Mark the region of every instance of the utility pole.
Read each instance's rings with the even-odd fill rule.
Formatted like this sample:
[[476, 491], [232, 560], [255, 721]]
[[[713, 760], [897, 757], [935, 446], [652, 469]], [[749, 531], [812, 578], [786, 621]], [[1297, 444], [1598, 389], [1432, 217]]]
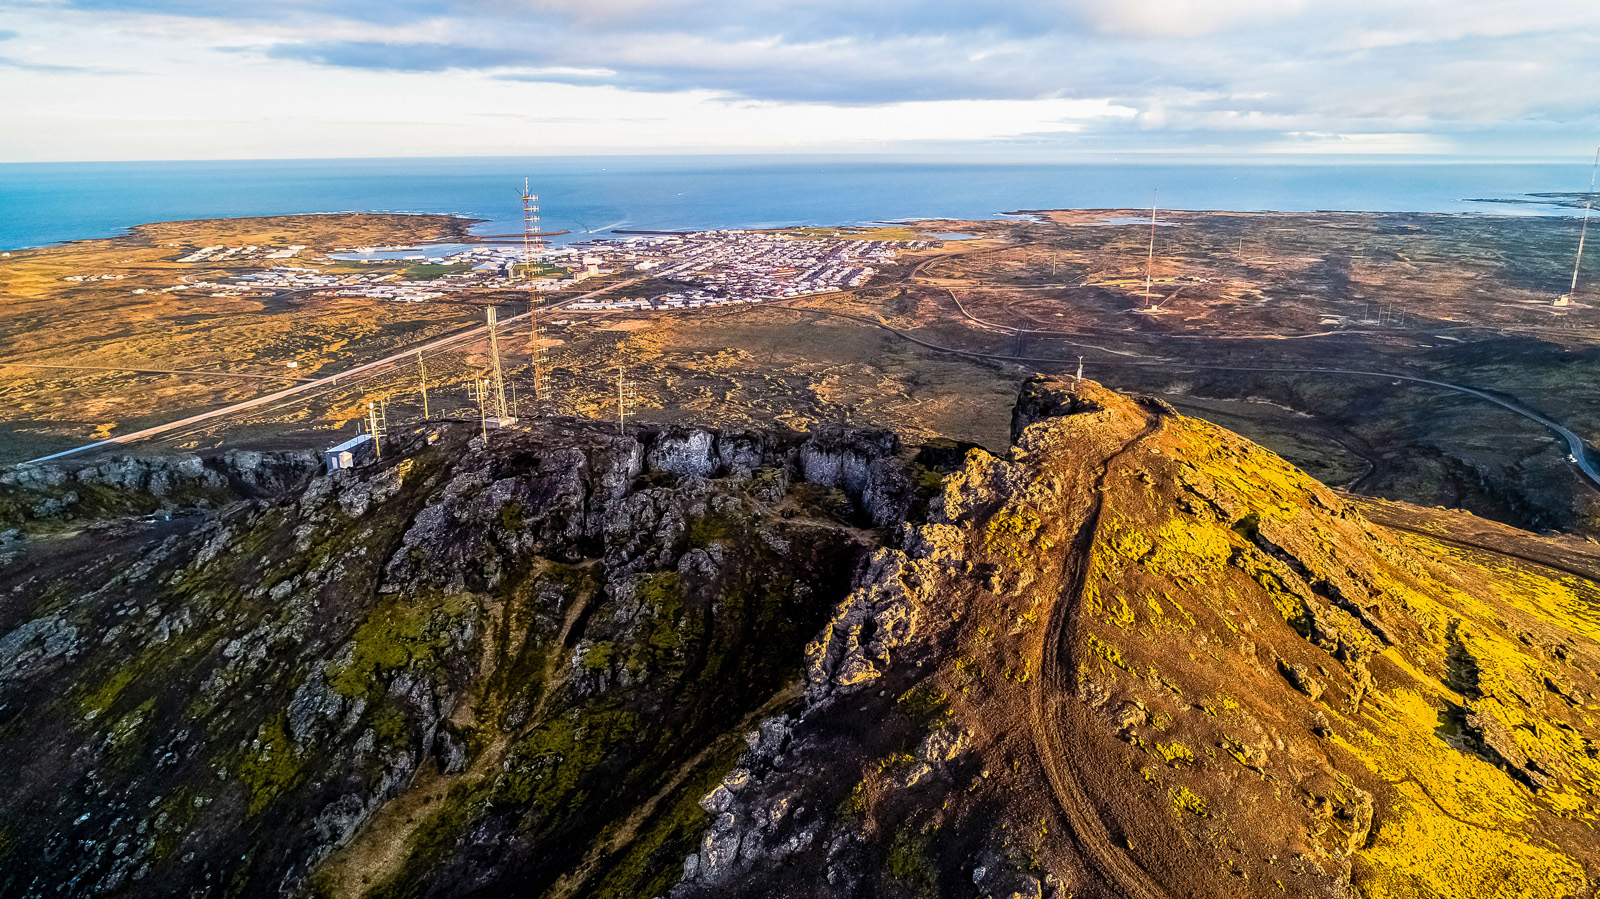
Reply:
[[626, 417], [635, 404], [636, 398], [635, 385], [626, 379], [624, 368], [620, 363], [617, 367], [617, 409], [619, 428], [619, 435], [626, 436]]
[[1593, 204], [1596, 179], [1596, 174], [1600, 172], [1600, 148], [1597, 148], [1594, 167], [1591, 174], [1591, 184], [1589, 193], [1586, 199], [1585, 210], [1571, 283], [1569, 293], [1557, 299], [1557, 305], [1569, 305], [1575, 297], [1576, 289], [1589, 220]]
[[499, 351], [497, 332], [498, 326], [496, 306], [490, 305], [486, 309], [488, 340], [491, 367], [490, 378], [487, 386], [490, 391], [489, 398], [493, 407], [485, 413], [486, 417], [495, 419], [498, 427], [514, 423], [515, 419], [510, 414], [506, 398], [505, 385]]
[[381, 442], [384, 436], [383, 420], [376, 403], [369, 401], [369, 411], [368, 415], [369, 425], [369, 432], [372, 437], [377, 458], [381, 460]]
[[488, 415], [487, 411], [486, 394], [487, 381], [480, 379], [476, 382], [478, 386], [477, 393], [480, 412], [480, 423], [482, 436], [486, 446], [487, 444], [487, 423]]
[[427, 420], [431, 419], [428, 402], [425, 367], [423, 357], [420, 349], [417, 354], [419, 369], [419, 389], [424, 410], [424, 419]]

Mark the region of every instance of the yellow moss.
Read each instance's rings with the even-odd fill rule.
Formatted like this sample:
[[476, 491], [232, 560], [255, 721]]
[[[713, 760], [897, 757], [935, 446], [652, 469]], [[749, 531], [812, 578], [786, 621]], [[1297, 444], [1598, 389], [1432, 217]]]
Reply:
[[1086, 646], [1090, 653], [1119, 668], [1130, 670], [1117, 649], [1101, 640], [1095, 635], [1091, 633], [1086, 636]]
[[1384, 694], [1373, 694], [1364, 710], [1371, 727], [1355, 731], [1354, 742], [1347, 742], [1335, 735], [1330, 738], [1364, 762], [1374, 773], [1391, 782], [1425, 782], [1427, 795], [1450, 815], [1484, 827], [1520, 828], [1532, 813], [1533, 795], [1504, 772], [1475, 755], [1449, 746], [1436, 732], [1441, 724], [1442, 700], [1432, 700], [1415, 690], [1399, 690]]
[[1471, 899], [1491, 896], [1500, 899], [1545, 899], [1581, 893], [1587, 885], [1582, 866], [1574, 860], [1505, 831], [1470, 826], [1438, 813], [1418, 786], [1409, 782], [1396, 785], [1395, 816], [1380, 827], [1360, 857], [1371, 867], [1359, 884], [1368, 899]]
[[1232, 547], [1227, 530], [1215, 524], [1191, 518], [1175, 517], [1163, 524], [1156, 534], [1154, 549], [1144, 557], [1144, 563], [1152, 572], [1167, 576], [1197, 575], [1219, 569], [1225, 565], [1232, 553]]
[[1195, 761], [1192, 752], [1180, 742], [1175, 741], [1168, 743], [1157, 743], [1154, 748], [1168, 764], [1191, 764]]
[[986, 525], [984, 546], [987, 550], [1019, 563], [1029, 561], [1033, 554], [1032, 546], [1036, 541], [1041, 522], [1038, 515], [1028, 510], [1015, 511], [1003, 509], [993, 516]]
[[1209, 806], [1206, 800], [1202, 797], [1183, 786], [1176, 786], [1170, 792], [1175, 807], [1180, 811], [1186, 811], [1203, 818], [1209, 817]]

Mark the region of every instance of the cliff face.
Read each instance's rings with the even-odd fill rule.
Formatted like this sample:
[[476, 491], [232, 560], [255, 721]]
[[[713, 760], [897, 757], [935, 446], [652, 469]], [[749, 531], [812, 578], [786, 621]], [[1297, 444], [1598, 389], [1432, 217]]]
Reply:
[[[535, 435], [499, 433], [488, 448], [456, 431], [418, 437], [374, 470], [319, 476], [275, 499], [233, 504], [197, 529], [61, 570], [41, 569], [33, 556], [7, 581], [0, 635], [0, 764], [18, 776], [0, 803], [0, 891], [7, 895], [106, 894], [456, 893], [508, 881], [535, 895], [576, 871], [619, 823], [629, 827], [632, 854], [573, 881], [631, 896], [648, 880], [675, 879], [697, 823], [700, 780], [742, 747], [736, 724], [786, 692], [801, 667], [803, 645], [839, 599], [876, 534], [861, 527], [902, 517], [912, 495], [889, 435], [678, 432], [624, 440], [576, 423]], [[121, 464], [134, 495], [149, 495], [150, 472], [185, 471], [202, 488], [225, 491], [205, 464]], [[33, 473], [18, 487], [36, 492], [101, 482], [101, 470]]]
[[887, 433], [682, 430], [622, 439], [580, 422], [548, 421], [535, 433], [420, 432], [371, 469], [264, 486], [189, 529], [149, 534], [70, 567], [50, 567], [46, 544], [0, 576], [0, 764], [18, 774], [0, 802], [0, 894], [174, 895], [885, 896], [1585, 896], [1594, 894], [1600, 596], [1590, 582], [1381, 530], [1314, 481], [1235, 435], [1085, 382], [1034, 379], [1019, 398], [1007, 457], [939, 443], [910, 458]]

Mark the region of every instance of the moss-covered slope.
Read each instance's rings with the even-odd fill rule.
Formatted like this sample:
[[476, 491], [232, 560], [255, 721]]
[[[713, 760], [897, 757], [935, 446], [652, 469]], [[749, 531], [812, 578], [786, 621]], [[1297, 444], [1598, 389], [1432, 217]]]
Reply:
[[674, 895], [899, 896], [1356, 896], [1380, 897], [1591, 896], [1596, 882], [1600, 603], [1594, 583], [1508, 560], [1489, 563], [1423, 537], [1399, 537], [1371, 524], [1339, 497], [1254, 444], [1153, 401], [1126, 398], [1088, 382], [1033, 380], [1023, 390], [1007, 459], [974, 450], [904, 547], [883, 550], [811, 650], [807, 706], [763, 726], [761, 741], [705, 804], [719, 813]]
[[671, 883], [707, 814], [695, 803], [743, 746], [741, 728], [795, 698], [804, 644], [848, 589], [877, 517], [902, 514], [913, 493], [887, 435], [681, 432], [618, 438], [583, 423], [551, 421], [539, 433], [499, 432], [487, 448], [466, 427], [413, 434], [373, 469], [318, 477], [277, 499], [232, 506], [192, 533], [15, 585], [0, 620], [0, 767], [15, 774], [0, 804], [0, 894], [47, 895], [446, 895], [489, 886], [513, 895], [637, 895]]

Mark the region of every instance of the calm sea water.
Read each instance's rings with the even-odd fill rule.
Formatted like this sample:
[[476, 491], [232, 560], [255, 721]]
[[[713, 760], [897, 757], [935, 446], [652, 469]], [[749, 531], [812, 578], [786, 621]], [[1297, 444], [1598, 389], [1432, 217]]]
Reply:
[[1470, 198], [1513, 198], [1536, 192], [1580, 191], [1588, 186], [1587, 165], [1430, 164], [1248, 165], [1096, 164], [1092, 165], [968, 164], [829, 157], [540, 157], [505, 158], [30, 164], [0, 164], [0, 250], [110, 235], [137, 223], [198, 218], [344, 211], [453, 212], [486, 220], [478, 234], [520, 232], [522, 178], [531, 178], [546, 229], [577, 232], [567, 240], [623, 229], [731, 228], [850, 224], [913, 218], [986, 218], [1024, 208], [1124, 208], [1149, 206], [1156, 190], [1164, 208], [1251, 211], [1331, 210], [1565, 214], [1559, 207], [1473, 203]]

